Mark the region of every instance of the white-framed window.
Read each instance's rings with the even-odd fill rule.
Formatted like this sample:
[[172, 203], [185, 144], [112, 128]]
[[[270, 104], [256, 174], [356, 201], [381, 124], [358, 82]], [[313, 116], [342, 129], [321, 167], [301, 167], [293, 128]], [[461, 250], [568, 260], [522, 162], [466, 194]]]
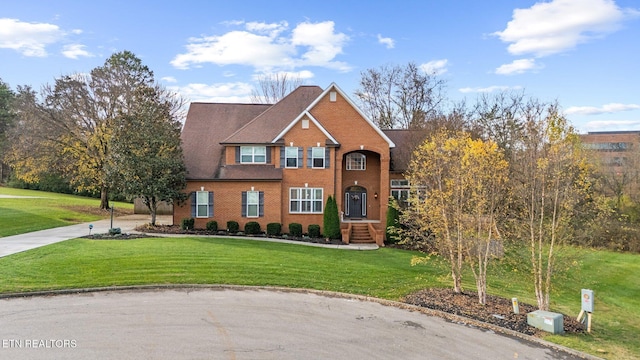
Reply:
[[346, 166], [347, 170], [366, 170], [366, 157], [364, 154], [358, 153], [351, 153], [347, 155], [346, 162]]
[[257, 191], [247, 191], [246, 217], [259, 217], [259, 192]]
[[266, 146], [240, 146], [240, 163], [255, 163], [266, 164]]
[[323, 188], [290, 188], [290, 202], [289, 213], [323, 213]]
[[196, 191], [191, 193], [191, 216], [195, 218], [206, 218], [213, 217], [213, 192], [207, 191]]
[[312, 162], [312, 168], [325, 168], [325, 148], [323, 147], [313, 147], [311, 152]]
[[393, 179], [390, 181], [391, 189], [391, 196], [395, 198], [401, 206], [406, 206], [408, 201], [410, 188], [409, 181], [405, 179]]
[[298, 147], [286, 147], [285, 150], [285, 167], [288, 168], [298, 168]]

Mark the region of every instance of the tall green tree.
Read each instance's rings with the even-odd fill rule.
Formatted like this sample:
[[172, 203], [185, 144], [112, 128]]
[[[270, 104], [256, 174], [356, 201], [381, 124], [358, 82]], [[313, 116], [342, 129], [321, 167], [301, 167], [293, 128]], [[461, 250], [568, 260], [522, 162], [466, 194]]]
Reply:
[[166, 96], [166, 92], [158, 87], [138, 88], [134, 109], [116, 119], [117, 126], [113, 134], [110, 159], [106, 168], [107, 177], [113, 181], [113, 185], [126, 195], [141, 198], [151, 214], [151, 224], [155, 225], [158, 204], [163, 201], [169, 203], [185, 200], [185, 194], [181, 192], [186, 186], [186, 168], [184, 164], [180, 140], [181, 124], [174, 110], [180, 107], [178, 98]]
[[[54, 85], [44, 85], [41, 95], [43, 101], [33, 96], [25, 105], [25, 110], [20, 115], [33, 131], [22, 133], [24, 143], [40, 143], [39, 151], [31, 156], [15, 160], [18, 164], [17, 176], [29, 180], [37, 178], [43, 167], [45, 171], [56, 166], [62, 167], [74, 187], [79, 190], [100, 192], [102, 210], [109, 208], [109, 194], [113, 181], [105, 169], [110, 160], [114, 133], [119, 119], [135, 110], [141, 89], [153, 88], [155, 84], [152, 71], [146, 66], [132, 53], [127, 50], [113, 54], [103, 65], [94, 69], [88, 74], [78, 74], [63, 76], [55, 80]], [[33, 166], [36, 162], [41, 166]]]

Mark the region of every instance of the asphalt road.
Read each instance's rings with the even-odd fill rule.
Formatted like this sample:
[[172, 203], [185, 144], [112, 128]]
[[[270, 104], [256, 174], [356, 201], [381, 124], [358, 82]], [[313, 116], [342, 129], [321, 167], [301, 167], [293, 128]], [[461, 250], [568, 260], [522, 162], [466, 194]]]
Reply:
[[325, 296], [320, 294], [258, 289], [223, 289], [198, 288], [153, 290], [105, 291], [79, 294], [0, 299], [0, 359], [392, 359], [575, 359], [579, 357], [537, 343], [503, 335], [487, 330], [450, 322], [441, 318], [361, 299]]

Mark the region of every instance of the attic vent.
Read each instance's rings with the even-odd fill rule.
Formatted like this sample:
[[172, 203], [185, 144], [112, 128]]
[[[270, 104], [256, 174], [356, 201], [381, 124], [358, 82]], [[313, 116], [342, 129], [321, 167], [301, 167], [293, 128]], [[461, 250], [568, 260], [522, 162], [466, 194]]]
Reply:
[[337, 93], [335, 91], [331, 91], [333, 92], [330, 92], [330, 100], [331, 102], [335, 102], [336, 101]]
[[302, 127], [302, 129], [309, 129], [309, 121], [308, 119], [304, 119], [301, 121]]

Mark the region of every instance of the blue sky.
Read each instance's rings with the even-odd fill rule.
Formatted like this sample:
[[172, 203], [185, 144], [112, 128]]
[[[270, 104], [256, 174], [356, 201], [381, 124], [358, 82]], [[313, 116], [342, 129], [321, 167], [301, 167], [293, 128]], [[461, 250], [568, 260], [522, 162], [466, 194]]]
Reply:
[[471, 104], [482, 93], [517, 89], [544, 101], [558, 100], [568, 117], [579, 131], [640, 130], [640, 3], [636, 0], [499, 0], [337, 1], [331, 0], [313, 1], [136, 1], [66, 0], [50, 1], [6, 0], [0, 8], [0, 78], [11, 86], [30, 85], [36, 89], [62, 75], [87, 72], [100, 65], [115, 51], [130, 50], [153, 70], [157, 80], [180, 93], [190, 101], [248, 102], [257, 77], [266, 73], [287, 72], [303, 78], [305, 83], [325, 87], [334, 82], [353, 98], [362, 71], [388, 64], [402, 65], [413, 61], [447, 81], [447, 97], [454, 102], [464, 98]]

